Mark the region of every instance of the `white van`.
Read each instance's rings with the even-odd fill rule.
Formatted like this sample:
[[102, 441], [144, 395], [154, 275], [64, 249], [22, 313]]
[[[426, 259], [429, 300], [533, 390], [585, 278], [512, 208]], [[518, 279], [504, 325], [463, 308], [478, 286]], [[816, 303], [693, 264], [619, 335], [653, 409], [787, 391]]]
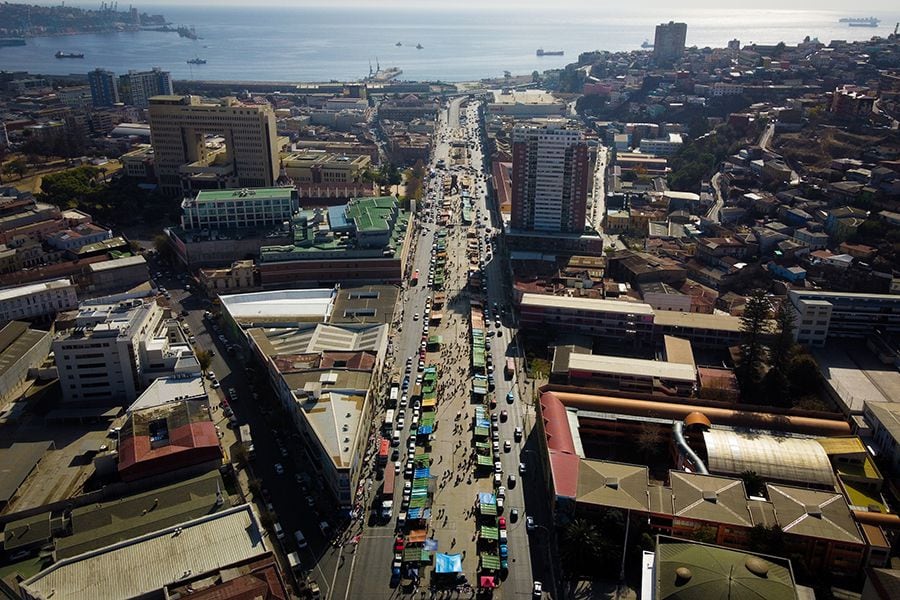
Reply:
[[289, 562], [290, 568], [292, 572], [297, 573], [302, 570], [302, 564], [298, 552], [290, 552], [287, 556]]
[[299, 549], [303, 549], [307, 547], [308, 544], [301, 530], [297, 530], [294, 534], [297, 545]]
[[285, 535], [282, 527], [279, 522], [275, 521], [273, 525], [274, 530], [276, 535], [276, 538], [283, 541], [285, 539]]

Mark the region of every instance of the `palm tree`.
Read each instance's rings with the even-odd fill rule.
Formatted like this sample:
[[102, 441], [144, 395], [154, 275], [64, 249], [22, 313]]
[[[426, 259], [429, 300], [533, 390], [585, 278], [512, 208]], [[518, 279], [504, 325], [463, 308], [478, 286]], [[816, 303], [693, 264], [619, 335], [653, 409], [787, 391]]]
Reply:
[[593, 571], [596, 566], [596, 560], [602, 542], [598, 528], [594, 523], [582, 518], [575, 518], [563, 530], [562, 543], [560, 547], [560, 554], [564, 568], [573, 575], [577, 575]]

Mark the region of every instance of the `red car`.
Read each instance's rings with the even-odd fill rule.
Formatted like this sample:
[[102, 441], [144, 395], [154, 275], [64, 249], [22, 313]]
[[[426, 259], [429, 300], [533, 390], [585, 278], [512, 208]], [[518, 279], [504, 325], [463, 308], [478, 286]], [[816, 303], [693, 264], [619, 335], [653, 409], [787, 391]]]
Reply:
[[401, 552], [403, 551], [405, 547], [405, 543], [402, 537], [398, 537], [395, 541], [394, 551], [397, 552]]
[[506, 521], [505, 517], [499, 517], [498, 520], [499, 529], [504, 530], [506, 529]]

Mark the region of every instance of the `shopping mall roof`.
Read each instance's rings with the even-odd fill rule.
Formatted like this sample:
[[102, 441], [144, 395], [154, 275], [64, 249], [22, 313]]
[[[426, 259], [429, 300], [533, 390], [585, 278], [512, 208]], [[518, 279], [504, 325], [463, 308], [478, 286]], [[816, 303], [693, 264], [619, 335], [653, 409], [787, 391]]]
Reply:
[[674, 513], [676, 518], [706, 521], [748, 527], [753, 526], [747, 504], [748, 500], [742, 480], [701, 474], [670, 471]]
[[30, 597], [51, 598], [58, 600], [82, 600], [88, 598], [134, 598], [158, 593], [164, 586], [176, 582], [187, 574], [204, 574], [258, 556], [269, 551], [256, 514], [251, 505], [245, 504], [117, 543], [60, 561], [20, 584]]
[[577, 495], [578, 501], [623, 509], [630, 509], [648, 511], [648, 487], [649, 481], [647, 467], [643, 466], [586, 459], [581, 461], [578, 472], [578, 486]]
[[748, 553], [686, 540], [658, 536], [655, 557], [655, 598], [659, 600], [701, 600], [714, 599], [745, 600], [796, 600], [797, 596], [790, 562], [782, 558]]
[[738, 431], [714, 428], [703, 433], [708, 457], [708, 467], [711, 472], [737, 476], [746, 471], [754, 471], [765, 480], [824, 486], [832, 486], [834, 479], [832, 465], [823, 447], [814, 439], [747, 431]]
[[821, 538], [850, 543], [863, 543], [857, 523], [851, 514], [848, 504], [842, 495], [831, 491], [804, 489], [796, 487], [767, 484], [768, 495], [774, 507], [778, 522], [784, 532], [803, 536]]

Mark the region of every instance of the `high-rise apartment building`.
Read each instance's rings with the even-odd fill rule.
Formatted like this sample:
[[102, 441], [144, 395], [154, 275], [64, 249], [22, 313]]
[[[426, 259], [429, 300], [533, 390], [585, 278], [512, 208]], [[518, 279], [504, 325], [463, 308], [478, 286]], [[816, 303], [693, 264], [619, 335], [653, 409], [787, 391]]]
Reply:
[[[160, 185], [166, 193], [191, 195], [197, 189], [256, 188], [273, 187], [279, 175], [279, 161], [274, 111], [269, 105], [241, 104], [232, 98], [217, 104], [201, 104], [198, 96], [169, 96], [152, 97], [149, 109], [151, 138]], [[217, 147], [206, 143], [210, 136], [222, 141]]]
[[98, 68], [88, 74], [88, 78], [93, 106], [96, 108], [105, 107], [111, 107], [120, 101], [119, 89], [116, 77], [113, 72]]
[[683, 54], [685, 48], [687, 27], [686, 23], [680, 23], [671, 21], [657, 25], [655, 32], [655, 38], [653, 54], [657, 62], [667, 63], [675, 60]]
[[589, 175], [588, 149], [583, 134], [567, 119], [536, 119], [515, 128], [513, 135], [512, 151], [513, 155], [512, 181], [511, 224], [513, 229], [528, 231], [578, 233], [584, 232]]
[[278, 188], [218, 190], [200, 191], [195, 198], [188, 198], [182, 201], [182, 227], [186, 230], [228, 230], [246, 228], [270, 228], [291, 220], [299, 208], [298, 194], [294, 188], [280, 187]]
[[159, 67], [155, 67], [150, 71], [131, 71], [120, 77], [120, 85], [126, 104], [141, 108], [149, 107], [149, 99], [154, 96], [163, 95], [173, 95], [172, 77], [168, 71], [162, 71]]

